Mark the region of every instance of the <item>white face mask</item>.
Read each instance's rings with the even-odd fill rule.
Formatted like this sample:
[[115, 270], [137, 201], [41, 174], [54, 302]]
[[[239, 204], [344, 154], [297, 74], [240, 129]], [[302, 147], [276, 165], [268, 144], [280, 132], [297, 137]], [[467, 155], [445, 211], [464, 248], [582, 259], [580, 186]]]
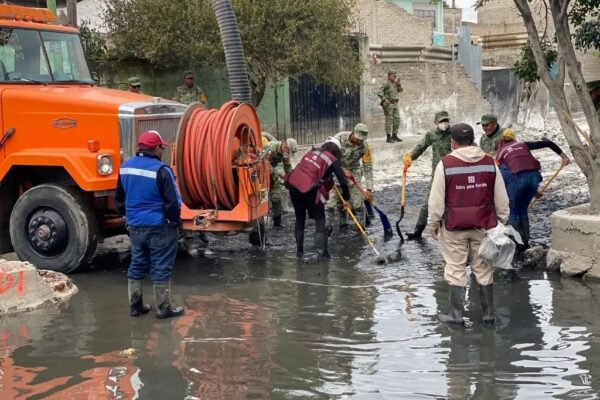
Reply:
[[449, 122], [440, 122], [437, 126], [439, 130], [444, 131], [446, 131], [449, 127]]

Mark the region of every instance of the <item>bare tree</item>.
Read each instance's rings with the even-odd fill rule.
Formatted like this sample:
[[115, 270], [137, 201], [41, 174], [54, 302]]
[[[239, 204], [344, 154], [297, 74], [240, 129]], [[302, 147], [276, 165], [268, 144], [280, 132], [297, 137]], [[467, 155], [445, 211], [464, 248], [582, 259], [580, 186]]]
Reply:
[[[549, 71], [549, 67], [544, 54], [541, 36], [532, 13], [531, 4], [528, 0], [513, 0], [524, 21], [540, 78], [547, 88], [554, 101], [554, 107], [562, 129], [577, 164], [585, 175], [589, 188], [591, 203], [591, 211], [600, 213], [600, 136], [600, 121], [591, 99], [575, 53], [569, 21], [569, 9], [572, 5], [570, 0], [545, 0], [554, 26], [557, 49], [557, 58], [559, 69], [557, 76], [554, 80]], [[570, 78], [590, 129], [590, 134], [580, 133], [571, 117], [568, 100], [564, 90], [566, 75]]]

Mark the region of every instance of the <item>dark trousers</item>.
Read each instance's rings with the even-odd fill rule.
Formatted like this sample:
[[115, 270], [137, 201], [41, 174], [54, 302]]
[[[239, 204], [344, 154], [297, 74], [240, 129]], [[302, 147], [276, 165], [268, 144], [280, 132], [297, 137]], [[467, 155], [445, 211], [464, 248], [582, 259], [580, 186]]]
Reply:
[[509, 199], [509, 205], [510, 209], [509, 222], [512, 225], [518, 224], [521, 221], [528, 221], [528, 209], [529, 205], [536, 193], [539, 185], [542, 180], [540, 172], [536, 170], [528, 171], [523, 171], [514, 175], [505, 165], [500, 168], [504, 179]]
[[133, 227], [129, 226], [128, 229], [130, 234], [131, 250], [131, 262], [128, 271], [128, 278], [134, 280], [142, 280], [149, 272], [153, 282], [162, 282], [170, 280], [178, 248], [178, 227], [170, 226], [144, 227]]
[[314, 188], [306, 193], [302, 193], [294, 187], [290, 187], [290, 197], [294, 208], [296, 220], [295, 225], [295, 231], [304, 231], [307, 212], [309, 217], [310, 218], [315, 219], [316, 228], [316, 232], [325, 232], [325, 209], [323, 204], [315, 204], [318, 189]]

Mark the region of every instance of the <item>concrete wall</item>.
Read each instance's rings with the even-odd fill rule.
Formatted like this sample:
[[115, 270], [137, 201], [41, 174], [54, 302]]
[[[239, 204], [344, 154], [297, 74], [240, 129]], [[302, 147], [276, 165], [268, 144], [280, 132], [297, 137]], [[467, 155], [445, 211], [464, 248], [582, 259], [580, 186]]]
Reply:
[[354, 30], [367, 35], [371, 45], [417, 46], [430, 46], [432, 42], [433, 26], [433, 22], [413, 16], [398, 5], [379, 0], [358, 0], [356, 5], [355, 26]]
[[450, 114], [453, 123], [461, 121], [473, 124], [482, 114], [490, 111], [490, 104], [482, 98], [470, 79], [459, 64], [454, 63], [407, 62], [405, 63], [386, 63], [378, 65], [368, 64], [365, 76], [365, 88], [364, 88], [366, 120], [372, 133], [377, 137], [384, 135], [384, 116], [376, 92], [386, 77], [389, 69], [396, 69], [404, 89], [399, 102], [401, 120], [400, 133], [421, 134], [432, 128], [434, 113], [441, 110], [447, 110]]
[[[100, 85], [127, 90], [127, 79], [132, 76], [138, 76], [142, 82], [142, 89], [145, 94], [172, 99], [175, 94], [176, 87], [183, 83], [183, 70], [160, 70], [144, 64], [119, 64], [98, 68]], [[284, 80], [276, 85], [271, 84], [266, 90], [263, 98], [257, 110], [261, 124], [262, 130], [270, 132], [276, 132], [278, 126], [280, 135], [291, 133], [289, 87], [288, 81]], [[194, 71], [196, 84], [203, 88], [208, 98], [207, 103], [208, 107], [217, 108], [231, 99], [226, 71], [205, 68]], [[277, 91], [277, 107], [275, 107], [275, 91]]]
[[462, 25], [462, 9], [458, 8], [445, 8], [443, 17], [444, 19], [444, 33], [456, 34], [456, 29]]

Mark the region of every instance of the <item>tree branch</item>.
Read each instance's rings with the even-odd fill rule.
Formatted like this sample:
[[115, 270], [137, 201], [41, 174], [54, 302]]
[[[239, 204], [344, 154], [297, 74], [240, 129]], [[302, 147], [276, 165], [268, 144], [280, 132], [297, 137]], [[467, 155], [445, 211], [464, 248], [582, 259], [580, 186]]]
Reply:
[[527, 0], [513, 0], [522, 17], [531, 43], [531, 47], [537, 64], [540, 77], [546, 86], [550, 89], [553, 82], [549, 73], [549, 67], [546, 62], [540, 38], [537, 29], [535, 21], [533, 18], [529, 4]]
[[561, 21], [566, 21], [567, 14], [569, 3], [570, 5], [570, 0], [563, 0], [563, 4], [561, 5], [560, 12], [558, 19]]
[[558, 61], [559, 67], [558, 73], [555, 81], [559, 84], [559, 85], [564, 87], [565, 78], [566, 74], [565, 71], [566, 70], [565, 61], [561, 53], [557, 52]]

